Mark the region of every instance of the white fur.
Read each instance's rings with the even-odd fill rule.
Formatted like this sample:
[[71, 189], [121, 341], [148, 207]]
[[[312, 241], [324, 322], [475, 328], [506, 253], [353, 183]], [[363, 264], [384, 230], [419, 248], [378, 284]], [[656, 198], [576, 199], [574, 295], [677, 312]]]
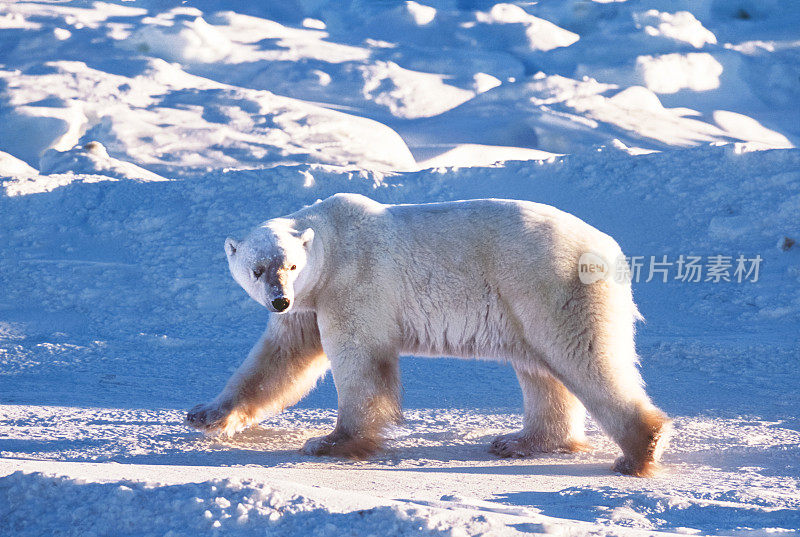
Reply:
[[[668, 421], [649, 401], [638, 372], [633, 336], [638, 313], [628, 284], [605, 279], [585, 286], [578, 278], [578, 258], [589, 251], [610, 262], [623, 256], [614, 240], [575, 217], [549, 206], [525, 201], [482, 200], [416, 205], [382, 205], [357, 194], [339, 194], [283, 218], [267, 221], [242, 242], [226, 240], [230, 269], [237, 282], [258, 302], [275, 312], [269, 301], [280, 295], [292, 302], [284, 313], [272, 316], [265, 335], [216, 401], [193, 410], [188, 419], [197, 427], [233, 431], [302, 397], [323, 372], [329, 360], [339, 397], [339, 418], [335, 432], [306, 446], [308, 452], [352, 455], [362, 448], [368, 454], [383, 425], [400, 419], [398, 354], [470, 357], [509, 361], [517, 372], [525, 398], [525, 426], [521, 432], [497, 438], [491, 449], [502, 456], [526, 455], [536, 451], [573, 450], [584, 444], [584, 405], [623, 449], [629, 474], [654, 461], [652, 453], [663, 449], [662, 426]], [[253, 268], [270, 266], [271, 275], [254, 279]], [[646, 452], [644, 435], [655, 445]]]

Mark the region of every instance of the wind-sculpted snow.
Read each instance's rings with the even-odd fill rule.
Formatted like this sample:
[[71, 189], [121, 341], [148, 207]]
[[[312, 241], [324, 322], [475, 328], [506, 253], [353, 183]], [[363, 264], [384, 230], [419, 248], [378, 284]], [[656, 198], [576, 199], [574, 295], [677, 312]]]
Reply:
[[[132, 337], [142, 332], [159, 334], [169, 324], [185, 336], [198, 337], [219, 322], [221, 313], [244, 323], [260, 310], [237, 293], [227, 273], [222, 246], [225, 236], [240, 236], [260, 221], [286, 213], [340, 191], [360, 192], [383, 202], [414, 202], [487, 197], [528, 199], [558, 206], [617, 238], [628, 256], [668, 257], [673, 263], [679, 255], [761, 256], [764, 262], [756, 282], [675, 282], [634, 286], [646, 318], [674, 324], [673, 307], [710, 323], [753, 330], [791, 321], [800, 311], [800, 302], [789, 282], [795, 278], [794, 252], [775, 248], [779, 238], [800, 236], [797, 215], [800, 208], [800, 151], [747, 151], [741, 146], [722, 146], [635, 156], [613, 148], [542, 161], [489, 168], [436, 169], [404, 174], [385, 174], [317, 166], [280, 167], [268, 170], [216, 172], [187, 182], [103, 180], [103, 169], [83, 167], [75, 174], [5, 181], [7, 197], [0, 199], [2, 231], [7, 248], [16, 254], [0, 260], [5, 275], [15, 274], [6, 292], [8, 300], [24, 301], [24, 297], [57, 312], [70, 304], [70, 317], [95, 326], [125, 330]], [[46, 194], [20, 195], [49, 180], [68, 185]], [[133, 327], [120, 316], [123, 310], [145, 312]], [[700, 290], [707, 295], [703, 302], [691, 299]]]
[[[320, 165], [215, 173], [189, 181], [149, 181], [78, 174], [56, 175], [64, 186], [25, 195], [37, 181], [8, 180], [0, 206], [5, 254], [1, 260], [5, 298], [2, 326], [0, 390], [5, 395], [0, 426], [0, 453], [7, 458], [220, 467], [245, 464], [268, 469], [266, 475], [335, 487], [355, 479], [359, 490], [377, 490], [386, 498], [435, 498], [440, 491], [540, 508], [544, 514], [615, 527], [672, 530], [688, 527], [707, 533], [726, 533], [742, 527], [796, 527], [797, 469], [786, 464], [797, 455], [800, 400], [795, 383], [797, 295], [794, 291], [796, 251], [776, 248], [777, 238], [797, 235], [800, 156], [795, 150], [748, 152], [735, 145], [635, 156], [613, 148], [533, 163], [514, 163], [488, 168], [439, 169], [400, 174], [348, 171]], [[633, 291], [648, 321], [638, 337], [644, 375], [656, 401], [676, 417], [676, 440], [666, 457], [669, 473], [646, 486], [613, 478], [608, 469], [615, 455], [613, 445], [594, 428], [592, 454], [547, 456], [512, 463], [493, 459], [485, 448], [494, 436], [518, 427], [520, 398], [511, 370], [499, 364], [404, 358], [406, 426], [393, 433], [388, 454], [366, 464], [313, 460], [296, 453], [304, 441], [334, 425], [335, 391], [329, 378], [295, 409], [227, 440], [202, 437], [183, 426], [183, 409], [214, 395], [264, 325], [264, 314], [238, 291], [226, 273], [221, 244], [227, 235], [241, 236], [252, 224], [338, 191], [359, 191], [382, 201], [407, 202], [487, 196], [523, 198], [555, 203], [616, 236], [629, 254], [648, 256], [727, 253], [765, 259], [757, 282], [637, 282]], [[460, 476], [420, 487], [417, 475], [395, 476], [401, 468], [431, 476]], [[754, 492], [733, 502], [724, 498], [740, 489]], [[67, 160], [91, 166], [92, 158]]]
[[[0, 498], [4, 499], [1, 509], [5, 530], [19, 536], [38, 535], [44, 527], [60, 535], [120, 535], [143, 536], [224, 535], [243, 536], [254, 535], [336, 537], [343, 535], [429, 536], [449, 535], [417, 514], [386, 506], [341, 513], [332, 512], [301, 496], [287, 497], [265, 485], [226, 479], [173, 485], [162, 485], [123, 480], [112, 483], [87, 483], [77, 480], [17, 472], [0, 480]], [[38, 509], [44, 503], [50, 507], [44, 512]]]
[[[604, 2], [545, 0], [536, 3], [289, 0], [285, 2], [4, 2], [0, 10], [0, 535], [505, 535], [555, 533], [638, 536], [655, 533], [753, 535], [800, 533], [800, 394], [796, 375], [800, 360], [800, 151], [798, 34], [800, 9], [778, 1]], [[260, 334], [268, 314], [239, 290], [228, 274], [223, 247], [225, 236], [242, 237], [252, 226], [338, 192], [359, 192], [387, 204], [487, 197], [518, 198], [553, 204], [615, 237], [637, 268], [634, 296], [646, 320], [636, 334], [642, 371], [655, 402], [675, 419], [676, 434], [662, 476], [642, 481], [611, 474], [616, 447], [590, 422], [591, 452], [499, 461], [487, 452], [492, 438], [520, 427], [521, 395], [511, 368], [490, 362], [402, 358], [406, 424], [391, 431], [386, 452], [362, 463], [304, 456], [297, 451], [307, 438], [329, 431], [336, 419], [336, 391], [329, 377], [298, 405], [230, 438], [203, 436], [182, 424], [186, 409], [214, 396]], [[703, 274], [689, 278], [684, 263], [696, 257]]]
[[[650, 480], [623, 479], [606, 471], [615, 447], [592, 426], [589, 436], [595, 452], [576, 455], [542, 455], [534, 459], [497, 460], [484, 447], [495, 434], [519, 426], [520, 416], [461, 410], [408, 410], [406, 424], [393, 433], [387, 453], [363, 463], [320, 460], [297, 452], [305, 439], [335, 422], [332, 411], [294, 410], [227, 440], [203, 438], [183, 428], [181, 412], [167, 411], [4, 406], [5, 419], [0, 422], [0, 450], [5, 458], [0, 469], [31, 471], [37, 462], [45, 472], [68, 472], [78, 479], [52, 478], [20, 471], [0, 479], [0, 513], [17, 535], [35, 534], [43, 529], [70, 526], [75, 535], [88, 529], [116, 528], [117, 534], [203, 534], [214, 530], [216, 521], [224, 531], [251, 535], [263, 528], [279, 535], [335, 534], [339, 532], [391, 535], [427, 535], [426, 531], [481, 524], [469, 530], [503, 529], [507, 535], [524, 523], [541, 532], [556, 531], [570, 518], [587, 523], [574, 525], [576, 531], [621, 532], [622, 528], [724, 534], [747, 527], [797, 528], [800, 504], [796, 479], [766, 471], [798, 456], [799, 432], [765, 421], [738, 419], [679, 418], [667, 474]], [[455, 519], [448, 521], [421, 510], [420, 505], [447, 509]], [[491, 514], [503, 513], [526, 519], [499, 523]], [[375, 491], [370, 503], [354, 491]], [[490, 492], [493, 502], [477, 501]], [[391, 501], [393, 508], [373, 508]], [[447, 476], [459, 476], [452, 484]]]
[[0, 82], [3, 87], [1, 149], [36, 167], [45, 149], [66, 150], [95, 139], [108, 148], [112, 157], [127, 159], [162, 175], [203, 173], [210, 168], [314, 162], [382, 169], [403, 169], [465, 144], [519, 147], [562, 153], [618, 139], [629, 145], [655, 149], [731, 140], [756, 141], [771, 147], [792, 147], [799, 135], [793, 104], [798, 98], [796, 37], [786, 31], [800, 20], [797, 10], [768, 10], [748, 1], [730, 12], [711, 0], [672, 12], [651, 9], [643, 2], [541, 2], [524, 8], [513, 4], [476, 3], [475, 9], [456, 9], [449, 3], [382, 2], [369, 7], [353, 2], [298, 2], [290, 8], [207, 2], [191, 7], [144, 1], [122, 5], [103, 3], [84, 8], [32, 3], [8, 3], [0, 7], [0, 51]]

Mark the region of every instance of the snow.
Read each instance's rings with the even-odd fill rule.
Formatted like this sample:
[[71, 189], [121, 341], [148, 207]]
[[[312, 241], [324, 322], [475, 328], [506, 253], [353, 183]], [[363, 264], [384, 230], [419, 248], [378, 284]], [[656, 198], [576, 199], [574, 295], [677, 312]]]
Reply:
[[163, 17], [154, 17], [147, 26], [143, 26], [121, 42], [121, 46], [129, 47], [140, 52], [157, 56], [171, 62], [194, 63], [213, 63], [221, 60], [228, 55], [233, 46], [223, 33], [211, 26], [201, 17], [192, 12], [186, 14], [186, 18], [177, 16]]
[[657, 93], [675, 93], [683, 89], [690, 89], [696, 91], [703, 91], [716, 89], [720, 86], [719, 77], [723, 71], [723, 66], [708, 53], [695, 53], [683, 54], [673, 53], [657, 56], [641, 56], [637, 58], [637, 70], [647, 88]]
[[[112, 534], [117, 535], [197, 535], [210, 534], [243, 535], [264, 534], [285, 536], [304, 535], [324, 537], [341, 535], [342, 528], [347, 528], [350, 535], [446, 535], [449, 524], [422, 509], [402, 510], [394, 506], [375, 506], [347, 512], [331, 512], [312, 499], [248, 480], [215, 479], [200, 483], [161, 485], [123, 479], [112, 483], [88, 483], [68, 478], [48, 478], [39, 473], [16, 472], [5, 479], [8, 502], [4, 519], [6, 527], [22, 534], [40, 527], [63, 527], [62, 535]], [[50, 502], [53, 508], [43, 516], [32, 507], [32, 500]], [[476, 526], [489, 526], [485, 523]]]
[[393, 62], [378, 62], [373, 65], [362, 67], [361, 72], [364, 80], [363, 91], [364, 97], [385, 108], [395, 117], [410, 119], [435, 116], [456, 107], [472, 98], [475, 92], [455, 87], [444, 82], [445, 75], [415, 72], [405, 69]]
[[[497, 3], [487, 13], [476, 12], [476, 22], [489, 26], [484, 30], [488, 34], [484, 39], [502, 43], [506, 39], [512, 48], [534, 51], [546, 51], [561, 47], [567, 47], [578, 40], [579, 36], [548, 21], [529, 14], [521, 7], [513, 4]], [[517, 36], [518, 32], [513, 31], [518, 27], [522, 32], [522, 36]]]
[[[19, 535], [504, 535], [556, 533], [574, 535], [797, 535], [800, 531], [800, 394], [797, 381], [800, 315], [800, 115], [800, 9], [774, 1], [597, 2], [552, 0], [530, 3], [295, 0], [283, 3], [193, 2], [0, 3], [0, 450], [0, 534]], [[205, 437], [182, 424], [185, 409], [213, 397], [259, 335], [267, 316], [228, 277], [222, 245], [226, 236], [241, 237], [252, 225], [340, 191], [359, 192], [390, 204], [496, 196], [555, 204], [615, 237], [642, 265], [633, 293], [647, 321], [637, 332], [642, 371], [655, 402], [675, 418], [677, 435], [665, 455], [666, 471], [654, 479], [626, 478], [609, 472], [618, 449], [589, 421], [593, 452], [504, 460], [487, 453], [491, 439], [521, 426], [521, 397], [511, 368], [492, 362], [402, 358], [406, 424], [391, 431], [386, 452], [362, 463], [310, 457], [297, 452], [304, 441], [333, 427], [337, 397], [330, 377], [297, 406], [231, 438]], [[731, 281], [677, 280], [679, 259], [729, 257]], [[762, 259], [757, 280], [737, 281], [733, 271], [738, 257]], [[666, 260], [667, 281], [650, 267]]]
[[37, 175], [38, 174], [37, 170], [18, 158], [5, 152], [0, 152], [0, 174], [6, 177], [20, 177]]
[[681, 11], [674, 13], [662, 12], [652, 9], [643, 13], [639, 12], [633, 14], [634, 21], [649, 36], [659, 36], [681, 42], [687, 43], [698, 49], [703, 48], [704, 44], [717, 44], [716, 36], [710, 31], [703, 27], [702, 23], [691, 13], [687, 11]]

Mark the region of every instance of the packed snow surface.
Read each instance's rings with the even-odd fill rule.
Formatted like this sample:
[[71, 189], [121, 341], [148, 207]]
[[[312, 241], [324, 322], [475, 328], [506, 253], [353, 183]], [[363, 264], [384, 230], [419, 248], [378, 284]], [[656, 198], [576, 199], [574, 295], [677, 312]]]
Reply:
[[[0, 3], [0, 536], [109, 535], [453, 536], [538, 534], [639, 536], [660, 533], [715, 535], [797, 535], [800, 530], [800, 179], [800, 9], [791, 2], [699, 0], [688, 2], [545, 0], [539, 2], [295, 0], [278, 2], [154, 1]], [[182, 424], [186, 408], [213, 398], [259, 336], [268, 316], [229, 277], [222, 245], [226, 236], [240, 237], [255, 224], [341, 191], [358, 192], [390, 204], [484, 197], [519, 198], [554, 204], [615, 237], [630, 257], [635, 298], [647, 321], [637, 330], [642, 372], [655, 402], [675, 419], [676, 433], [660, 477], [639, 480], [610, 473], [618, 448], [589, 420], [590, 452], [501, 461], [487, 452], [491, 439], [521, 426], [521, 397], [511, 368], [499, 363], [403, 357], [405, 424], [390, 431], [386, 452], [362, 463], [300, 455], [302, 442], [333, 427], [337, 396], [329, 375], [301, 404], [230, 438], [205, 437]]]

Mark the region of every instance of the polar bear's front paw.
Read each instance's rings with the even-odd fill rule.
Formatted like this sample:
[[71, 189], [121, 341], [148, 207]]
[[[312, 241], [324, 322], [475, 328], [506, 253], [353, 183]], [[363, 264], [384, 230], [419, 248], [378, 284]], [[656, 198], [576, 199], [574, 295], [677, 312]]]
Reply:
[[319, 456], [330, 456], [361, 460], [368, 458], [379, 450], [381, 446], [380, 440], [366, 437], [356, 437], [343, 434], [336, 431], [328, 435], [309, 439], [300, 450], [303, 454]]
[[236, 431], [238, 427], [233, 410], [233, 405], [229, 403], [222, 403], [213, 402], [196, 405], [188, 412], [185, 420], [187, 424], [199, 430], [210, 432], [218, 430], [231, 434]]
[[527, 457], [538, 453], [555, 452], [567, 452], [588, 451], [591, 447], [583, 441], [550, 439], [528, 434], [524, 430], [499, 436], [494, 439], [490, 446], [489, 451], [494, 454], [506, 458]]

